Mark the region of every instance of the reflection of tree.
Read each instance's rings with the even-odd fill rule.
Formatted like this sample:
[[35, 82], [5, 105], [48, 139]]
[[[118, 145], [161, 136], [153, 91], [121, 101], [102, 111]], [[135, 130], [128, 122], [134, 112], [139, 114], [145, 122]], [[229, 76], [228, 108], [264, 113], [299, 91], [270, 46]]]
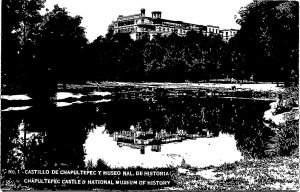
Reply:
[[[109, 110], [114, 111], [119, 111], [109, 114], [117, 116], [110, 117], [111, 120], [107, 122], [107, 127], [112, 132], [115, 130], [128, 130], [130, 125], [136, 125], [140, 123], [142, 130], [147, 131], [150, 127], [154, 131], [159, 131], [164, 128], [167, 132], [175, 133], [177, 129], [181, 129], [185, 130], [189, 133], [201, 132], [204, 128], [213, 133], [213, 135], [218, 136], [219, 132], [234, 134], [237, 141], [237, 146], [244, 154], [248, 154], [252, 156], [261, 156], [266, 146], [265, 142], [268, 138], [270, 134], [269, 129], [265, 129], [262, 122], [263, 113], [268, 107], [268, 102], [262, 101], [245, 100], [237, 99], [207, 98], [202, 99], [192, 98], [185, 99], [181, 98], [158, 98], [156, 101], [150, 100], [148, 102], [148, 107], [138, 107], [138, 105], [145, 105], [145, 103], [130, 101], [118, 101], [120, 102]], [[129, 113], [125, 109], [129, 109], [127, 108], [136, 109]], [[141, 112], [142, 108], [144, 110], [142, 115]], [[111, 123], [115, 121], [118, 123]]]
[[264, 152], [266, 149], [267, 142], [271, 134], [270, 129], [264, 126], [263, 121], [263, 112], [267, 109], [268, 103], [261, 101], [257, 101], [253, 102], [249, 101], [244, 101], [243, 107], [237, 107], [237, 116], [235, 119], [235, 138], [237, 141], [237, 148], [242, 151], [243, 154], [254, 157], [260, 157], [264, 156]]
[[22, 120], [22, 116], [20, 113], [16, 112], [2, 112], [1, 116], [1, 165], [2, 169], [21, 169], [22, 153], [21, 154], [22, 147], [19, 138], [19, 134], [18, 127]]
[[[109, 110], [110, 112], [107, 123], [107, 129], [112, 133], [113, 131], [128, 130], [130, 125], [135, 125], [140, 124], [142, 129], [146, 131], [151, 127], [155, 132], [165, 128], [167, 132], [175, 133], [179, 129], [187, 130], [190, 133], [195, 133], [204, 129], [208, 129], [214, 132], [219, 132], [225, 120], [221, 118], [222, 114], [225, 109], [223, 104], [219, 102], [214, 102], [206, 101], [190, 98], [186, 99], [170, 98], [168, 99], [148, 100], [148, 107], [144, 106], [145, 104], [133, 101], [120, 101], [111, 105]], [[127, 109], [133, 109], [130, 111]]]
[[84, 167], [84, 149], [83, 145], [87, 137], [88, 132], [97, 124], [95, 121], [96, 111], [94, 106], [86, 105], [78, 106], [74, 105], [74, 106], [67, 107], [59, 109], [59, 108], [56, 109], [52, 117], [49, 118], [49, 122], [50, 126], [48, 126], [47, 135], [45, 139], [45, 144], [48, 148], [46, 155], [47, 159], [48, 166], [52, 168], [65, 167], [63, 168], [78, 169]]
[[[204, 128], [212, 132], [217, 136], [219, 132], [235, 134], [238, 149], [253, 156], [262, 156], [265, 148], [265, 141], [269, 139], [269, 129], [263, 128], [262, 119], [264, 110], [268, 108], [268, 103], [263, 101], [241, 100], [235, 100], [212, 98], [199, 99], [195, 98], [170, 98], [164, 99], [151, 100], [147, 103], [140, 100], [120, 100], [102, 104], [98, 106], [91, 104], [74, 105], [60, 108], [55, 107], [42, 109], [34, 107], [26, 111], [6, 112], [2, 113], [2, 152], [1, 156], [2, 160], [2, 168], [14, 168], [19, 169], [23, 161], [23, 153], [25, 150], [26, 160], [26, 168], [34, 169], [47, 168], [57, 168], [76, 169], [85, 167], [84, 160], [85, 151], [83, 145], [87, 138], [87, 134], [97, 126], [106, 124], [106, 128], [110, 133], [123, 130], [129, 130], [131, 124], [135, 126], [140, 125], [141, 129], [146, 131], [151, 128], [154, 132], [164, 129], [168, 132], [174, 133], [179, 129], [185, 130], [189, 133], [201, 132]], [[23, 149], [24, 143], [20, 136], [19, 125], [23, 121], [26, 132], [36, 132], [36, 134], [26, 138], [26, 150]]]
[[[64, 108], [44, 109], [44, 110], [36, 108], [23, 112], [19, 111], [15, 112], [7, 112], [3, 114], [2, 125], [1, 127], [2, 133], [2, 168], [14, 168], [19, 169], [23, 161], [23, 156], [25, 153], [26, 157], [25, 168], [30, 169], [66, 168], [75, 169], [84, 168], [84, 149], [83, 145], [87, 137], [88, 132], [98, 124], [97, 115], [95, 108], [95, 106], [87, 105], [83, 105], [81, 106], [72, 106]], [[19, 137], [20, 133], [18, 127], [22, 121], [24, 118], [24, 126], [27, 134], [35, 131], [35, 135], [27, 136], [26, 141], [26, 148], [24, 151], [24, 139]], [[13, 149], [19, 149], [19, 154], [16, 154], [16, 150]]]
[[86, 168], [90, 170], [91, 169], [106, 170], [110, 169], [110, 166], [106, 164], [108, 163], [106, 162], [102, 159], [100, 157], [100, 160], [99, 158], [95, 164], [91, 161], [93, 160], [88, 160], [86, 164]]
[[[47, 148], [43, 142], [44, 138], [44, 134], [42, 133], [37, 133], [39, 134], [34, 134], [34, 135], [26, 139], [26, 161], [25, 168], [28, 169], [34, 169], [38, 168], [41, 169], [46, 168], [46, 166], [45, 162], [47, 162], [46, 156], [45, 155], [45, 151]], [[21, 144], [24, 145], [24, 143]]]
[[130, 126], [133, 125], [137, 125], [138, 122], [142, 122], [142, 121], [145, 117], [147, 110], [145, 103], [142, 102], [142, 100], [122, 100], [118, 101], [112, 101], [109, 105], [105, 105], [103, 106], [104, 110], [106, 113], [106, 129], [108, 130], [110, 134], [116, 131], [127, 130], [129, 130]]

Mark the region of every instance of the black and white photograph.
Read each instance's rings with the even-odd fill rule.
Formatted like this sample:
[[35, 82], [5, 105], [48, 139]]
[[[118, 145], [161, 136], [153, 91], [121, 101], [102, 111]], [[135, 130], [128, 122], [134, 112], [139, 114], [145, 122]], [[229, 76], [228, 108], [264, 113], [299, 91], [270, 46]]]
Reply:
[[242, 0], [76, 0], [1, 0], [1, 191], [36, 190], [84, 190], [88, 191], [103, 190], [163, 190], [178, 190], [182, 191], [197, 190], [299, 190], [299, 1]]

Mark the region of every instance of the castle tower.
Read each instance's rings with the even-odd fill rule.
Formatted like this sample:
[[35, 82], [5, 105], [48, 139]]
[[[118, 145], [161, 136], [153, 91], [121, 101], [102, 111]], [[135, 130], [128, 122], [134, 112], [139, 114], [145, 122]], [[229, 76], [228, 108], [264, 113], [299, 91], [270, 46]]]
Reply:
[[155, 19], [161, 19], [161, 12], [159, 11], [153, 11], [152, 14], [152, 18]]
[[145, 17], [145, 9], [143, 7], [141, 10], [141, 17]]

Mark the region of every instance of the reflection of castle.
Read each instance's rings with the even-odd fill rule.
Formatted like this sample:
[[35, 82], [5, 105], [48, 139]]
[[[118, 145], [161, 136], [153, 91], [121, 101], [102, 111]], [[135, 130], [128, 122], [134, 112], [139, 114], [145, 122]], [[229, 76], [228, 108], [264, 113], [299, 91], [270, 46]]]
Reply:
[[153, 151], [160, 152], [161, 150], [161, 145], [164, 144], [175, 142], [182, 142], [183, 140], [190, 139], [194, 139], [202, 137], [212, 137], [212, 133], [211, 132], [207, 130], [203, 130], [201, 133], [199, 132], [195, 134], [188, 134], [187, 131], [183, 130], [177, 130], [176, 133], [169, 133], [165, 130], [163, 129], [158, 132], [154, 132], [150, 129], [147, 131], [143, 131], [141, 130], [139, 125], [129, 131], [113, 132], [113, 138], [115, 142], [116, 140], [119, 147], [127, 146], [132, 148], [139, 149], [141, 150], [141, 154], [144, 154], [145, 150], [145, 146], [151, 146], [151, 150]]
[[173, 32], [180, 36], [185, 36], [187, 32], [193, 30], [198, 32], [202, 32], [203, 34], [207, 36], [211, 34], [216, 35], [218, 34], [222, 36], [224, 41], [227, 41], [237, 33], [237, 29], [228, 29], [220, 30], [218, 26], [206, 25], [208, 26], [200, 25], [196, 24], [186, 23], [182, 21], [176, 21], [164, 19], [161, 18], [161, 11], [152, 11], [152, 17], [145, 17], [145, 9], [141, 9], [141, 13], [137, 14], [125, 16], [121, 15], [117, 18], [117, 21], [113, 21], [111, 26], [114, 30], [114, 33], [129, 33], [134, 40], [139, 39], [145, 36], [151, 38], [155, 35], [160, 34], [163, 36], [168, 36]]

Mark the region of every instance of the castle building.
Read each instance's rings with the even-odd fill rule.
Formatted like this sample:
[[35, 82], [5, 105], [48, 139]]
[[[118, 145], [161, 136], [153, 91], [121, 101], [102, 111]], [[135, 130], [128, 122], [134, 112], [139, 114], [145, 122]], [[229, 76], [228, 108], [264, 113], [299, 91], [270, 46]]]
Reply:
[[218, 34], [222, 36], [224, 41], [227, 41], [236, 34], [237, 30], [233, 29], [228, 29], [220, 30], [218, 26], [208, 25], [201, 25], [189, 23], [186, 23], [182, 21], [178, 21], [163, 19], [161, 18], [162, 12], [160, 11], [151, 11], [151, 17], [147, 17], [145, 14], [145, 9], [141, 9], [139, 14], [130, 15], [126, 16], [120, 15], [118, 16], [117, 21], [113, 21], [111, 26], [115, 33], [129, 33], [132, 39], [137, 40], [135, 39], [140, 39], [145, 36], [151, 39], [155, 35], [159, 34], [162, 36], [167, 36], [174, 32], [179, 36], [185, 36], [187, 32], [193, 30], [198, 32], [202, 32], [205, 35], [218, 35]]
[[230, 38], [231, 38], [236, 35], [236, 34], [238, 30], [234, 29], [222, 29], [224, 30], [220, 30], [220, 33], [224, 41], [228, 42]]

